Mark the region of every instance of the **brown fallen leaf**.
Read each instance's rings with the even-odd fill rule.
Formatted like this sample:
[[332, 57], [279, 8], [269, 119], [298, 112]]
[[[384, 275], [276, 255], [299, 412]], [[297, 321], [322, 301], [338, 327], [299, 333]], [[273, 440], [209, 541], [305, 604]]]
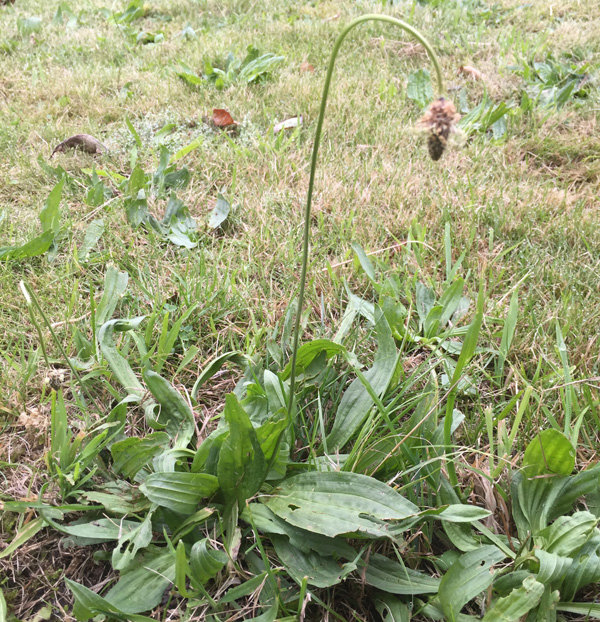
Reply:
[[0, 0], [0, 5], [5, 5], [12, 4], [16, 1], [14, 0]]
[[232, 125], [237, 125], [230, 113], [224, 109], [213, 109], [213, 117], [212, 119], [215, 126], [221, 128], [226, 128]]
[[238, 133], [238, 125], [228, 111], [224, 109], [213, 109], [213, 114], [212, 118], [206, 116], [202, 117], [203, 122], [214, 128], [222, 130], [234, 135]]
[[476, 80], [484, 80], [485, 78], [484, 74], [479, 70], [472, 66], [464, 65], [459, 68], [459, 72]]
[[68, 149], [79, 149], [90, 154], [103, 153], [107, 151], [107, 148], [94, 137], [87, 134], [78, 134], [68, 138], [57, 145], [50, 156], [51, 157], [58, 152], [64, 152]]
[[300, 68], [299, 68], [301, 72], [314, 72], [314, 66], [306, 61], [305, 61], [301, 63]]

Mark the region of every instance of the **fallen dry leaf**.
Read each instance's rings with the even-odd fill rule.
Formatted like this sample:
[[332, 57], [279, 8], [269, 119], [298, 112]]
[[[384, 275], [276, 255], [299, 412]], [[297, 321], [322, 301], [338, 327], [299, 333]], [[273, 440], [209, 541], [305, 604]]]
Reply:
[[300, 114], [300, 116], [291, 118], [278, 123], [272, 128], [275, 135], [283, 130], [291, 129], [297, 127], [303, 123], [303, 118]]
[[468, 65], [464, 65], [459, 68], [459, 72], [470, 77], [476, 80], [484, 80], [485, 78], [483, 73], [479, 70], [474, 67]]
[[306, 61], [305, 61], [301, 63], [300, 67], [300, 71], [303, 72], [314, 72], [314, 66]]
[[51, 157], [58, 152], [64, 152], [68, 149], [79, 149], [90, 154], [103, 153], [107, 151], [107, 148], [94, 137], [87, 134], [78, 134], [68, 138], [57, 145], [50, 156]]
[[221, 128], [226, 128], [232, 125], [237, 125], [230, 113], [224, 109], [213, 109], [213, 116], [212, 120], [215, 126]]

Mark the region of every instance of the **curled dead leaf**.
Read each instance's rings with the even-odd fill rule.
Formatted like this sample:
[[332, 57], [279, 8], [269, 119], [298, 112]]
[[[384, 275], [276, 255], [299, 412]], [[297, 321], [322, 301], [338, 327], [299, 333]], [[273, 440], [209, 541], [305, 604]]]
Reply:
[[303, 123], [303, 118], [301, 114], [300, 116], [287, 119], [283, 121], [276, 124], [273, 128], [274, 135], [284, 130], [292, 129], [297, 127]]
[[203, 122], [214, 128], [223, 130], [231, 134], [237, 134], [239, 128], [237, 122], [235, 122], [231, 114], [226, 109], [213, 109], [213, 114], [212, 118], [206, 116], [202, 117]]
[[213, 109], [213, 117], [212, 119], [215, 126], [221, 128], [226, 128], [232, 125], [237, 125], [230, 113], [224, 109]]
[[459, 72], [476, 80], [484, 80], [485, 78], [484, 74], [479, 70], [472, 66], [464, 65], [459, 68]]
[[106, 152], [107, 148], [94, 137], [87, 134], [79, 134], [72, 136], [58, 144], [54, 149], [50, 157], [51, 157], [58, 152], [64, 152], [68, 149], [79, 149], [90, 154], [100, 154]]

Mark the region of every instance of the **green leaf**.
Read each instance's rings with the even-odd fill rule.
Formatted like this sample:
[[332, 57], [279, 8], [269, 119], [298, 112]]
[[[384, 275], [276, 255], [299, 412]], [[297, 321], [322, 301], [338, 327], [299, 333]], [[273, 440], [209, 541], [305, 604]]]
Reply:
[[214, 475], [199, 473], [169, 472], [150, 474], [139, 488], [152, 502], [182, 514], [192, 514], [201, 499], [211, 496], [218, 488], [218, 480]]
[[436, 594], [439, 588], [440, 578], [435, 578], [407, 567], [378, 553], [372, 553], [369, 558], [364, 577], [365, 582], [385, 592], [403, 595]]
[[[304, 370], [320, 355], [324, 353], [327, 358], [340, 354], [345, 355], [347, 351], [345, 347], [328, 339], [314, 339], [300, 346], [298, 349], [296, 361], [296, 371], [298, 375]], [[291, 371], [291, 362], [289, 362], [281, 374], [283, 380], [289, 378]]]
[[569, 613], [577, 614], [580, 616], [584, 616], [584, 619], [590, 618], [600, 620], [600, 604], [588, 603], [559, 602], [557, 606], [557, 610]]
[[573, 470], [575, 463], [575, 450], [567, 437], [556, 429], [547, 429], [538, 434], [529, 444], [525, 451], [523, 462], [525, 472], [528, 477], [532, 477], [543, 474], [569, 475]]
[[373, 599], [376, 608], [382, 619], [382, 622], [410, 622], [411, 616], [409, 607], [398, 599], [388, 594], [381, 594]]
[[19, 531], [8, 546], [0, 552], [0, 559], [10, 556], [18, 548], [28, 540], [33, 537], [42, 529], [47, 526], [47, 522], [43, 518], [39, 517], [24, 525]]
[[110, 451], [113, 458], [113, 468], [116, 473], [122, 473], [126, 477], [132, 479], [143, 467], [151, 465], [152, 458], [169, 446], [169, 435], [163, 432], [155, 432], [143, 438], [135, 437], [129, 438], [116, 442], [110, 447]]
[[78, 251], [78, 257], [80, 261], [87, 261], [89, 255], [104, 233], [105, 228], [104, 219], [94, 219], [88, 226], [81, 246]]
[[103, 518], [94, 520], [89, 522], [69, 525], [60, 525], [60, 531], [69, 535], [84, 539], [92, 539], [96, 543], [118, 540], [123, 536], [137, 529], [141, 524], [137, 521], [118, 519]]
[[[374, 404], [373, 398], [359, 378], [353, 381], [345, 392], [338, 407], [332, 429], [327, 439], [327, 445], [330, 450], [343, 447], [354, 434], [368, 415]], [[373, 393], [379, 397], [384, 394], [393, 378], [399, 356], [391, 330], [386, 318], [381, 310], [377, 309], [377, 317], [375, 327], [378, 347], [373, 366], [364, 375], [365, 380], [369, 383]]]
[[152, 370], [144, 372], [144, 379], [148, 388], [160, 407], [160, 411], [155, 420], [160, 426], [165, 426], [165, 430], [171, 439], [174, 449], [182, 449], [187, 447], [195, 432], [195, 423], [194, 416], [189, 405], [172, 385], [168, 381]]
[[457, 504], [453, 504], [443, 508], [438, 508], [431, 510], [427, 510], [422, 513], [423, 516], [432, 516], [439, 520], [454, 523], [469, 523], [484, 519], [491, 515], [491, 511], [471, 505]]
[[201, 387], [220, 370], [225, 363], [230, 361], [243, 368], [247, 360], [244, 355], [236, 351], [229, 351], [217, 357], [208, 364], [202, 371], [196, 380], [191, 391], [191, 396], [194, 400], [197, 399], [198, 392]]
[[255, 82], [264, 76], [274, 68], [274, 66], [278, 64], [284, 60], [285, 56], [277, 56], [272, 53], [266, 53], [248, 62], [247, 63], [248, 58], [252, 58], [253, 54], [248, 56], [244, 61], [242, 68], [238, 75], [238, 79], [244, 82], [249, 83]]
[[593, 583], [600, 582], [600, 535], [595, 535], [579, 550], [572, 563], [565, 573], [563, 582], [561, 588], [561, 597], [567, 600], [572, 600], [577, 592], [581, 589]]
[[108, 265], [105, 274], [103, 292], [101, 299], [96, 309], [95, 321], [97, 326], [100, 326], [111, 318], [117, 305], [125, 293], [128, 285], [128, 273], [119, 271], [115, 265]]
[[544, 585], [536, 580], [533, 576], [524, 579], [522, 586], [513, 590], [508, 596], [495, 600], [492, 606], [486, 613], [483, 619], [484, 622], [517, 622], [532, 609], [537, 606], [541, 599], [544, 592]]
[[226, 396], [224, 416], [229, 426], [229, 435], [224, 442], [221, 448], [217, 470], [220, 487], [228, 503], [238, 502], [240, 507], [259, 490], [266, 477], [268, 466], [258, 440], [256, 433], [248, 416], [233, 393]]
[[7, 608], [6, 601], [4, 597], [2, 589], [0, 589], [0, 622], [7, 622]]
[[229, 203], [222, 194], [218, 194], [215, 208], [211, 212], [208, 223], [209, 228], [215, 229], [221, 226], [225, 222], [229, 215], [231, 208]]
[[120, 610], [98, 594], [86, 587], [69, 579], [65, 579], [66, 584], [73, 594], [75, 599], [75, 604], [73, 610], [74, 617], [80, 622], [84, 622], [98, 615], [106, 615], [111, 620], [117, 620], [121, 622], [153, 622], [153, 619], [145, 616], [128, 614]]
[[367, 476], [349, 472], [333, 472], [312, 472], [299, 474], [286, 480], [261, 500], [273, 512], [288, 523], [307, 530], [331, 537], [341, 534], [354, 533], [377, 537], [393, 537], [392, 525], [384, 521], [393, 520], [401, 520], [417, 514], [419, 509], [386, 484]]
[[144, 317], [138, 317], [128, 320], [123, 320], [119, 319], [106, 321], [100, 328], [98, 335], [99, 344], [103, 355], [116, 378], [125, 389], [128, 395], [138, 402], [143, 401], [144, 408], [147, 414], [151, 413], [155, 402], [147, 399], [146, 391], [131, 368], [128, 362], [118, 351], [114, 341], [114, 332], [126, 332], [134, 329], [138, 327], [144, 319]]
[[228, 561], [229, 557], [224, 551], [217, 550], [212, 547], [209, 540], [206, 538], [194, 543], [191, 550], [189, 558], [190, 578], [194, 580], [201, 585], [203, 585], [216, 576]]
[[175, 579], [175, 556], [173, 551], [164, 549], [156, 549], [137, 558], [133, 570], [122, 573], [119, 580], [105, 595], [105, 599], [119, 610], [129, 614], [136, 614], [151, 610], [161, 603], [164, 592]]
[[551, 525], [534, 535], [534, 540], [535, 544], [547, 552], [565, 556], [571, 556], [575, 554], [584, 543], [588, 541], [595, 531], [597, 526], [598, 520], [594, 515], [586, 511], [579, 511], [570, 516], [559, 516]]
[[448, 622], [454, 622], [464, 605], [490, 586], [494, 577], [492, 567], [504, 559], [505, 555], [494, 545], [486, 545], [464, 554], [451, 566], [441, 580], [438, 595], [441, 606]]
[[424, 69], [420, 69], [409, 74], [406, 90], [406, 94], [409, 99], [415, 102], [422, 108], [426, 107], [429, 103], [433, 101], [434, 95], [431, 76], [428, 70]]
[[307, 583], [316, 587], [324, 588], [336, 585], [357, 568], [356, 564], [352, 562], [341, 564], [332, 557], [325, 557], [313, 551], [305, 552], [292, 545], [287, 537], [274, 535], [270, 538], [275, 550], [276, 554], [290, 576], [300, 585], [305, 578]]

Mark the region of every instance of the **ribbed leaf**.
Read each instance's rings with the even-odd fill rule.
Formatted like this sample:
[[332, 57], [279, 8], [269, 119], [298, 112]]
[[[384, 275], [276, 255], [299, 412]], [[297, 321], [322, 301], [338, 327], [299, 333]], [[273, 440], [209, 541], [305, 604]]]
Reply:
[[522, 586], [514, 590], [506, 597], [497, 599], [483, 618], [483, 622], [518, 622], [525, 614], [538, 605], [544, 592], [544, 585], [530, 576], [524, 580]]
[[341, 564], [332, 557], [325, 557], [313, 551], [305, 552], [292, 545], [287, 537], [274, 535], [270, 538], [279, 559], [291, 577], [299, 583], [306, 577], [308, 584], [316, 587], [325, 588], [335, 585], [356, 569], [356, 564], [352, 562]]
[[144, 373], [144, 379], [148, 388], [160, 406], [160, 412], [156, 419], [158, 423], [165, 426], [165, 431], [172, 440], [173, 448], [178, 449], [186, 448], [195, 432], [195, 422], [193, 414], [188, 404], [173, 386], [165, 379], [153, 371], [149, 370]]
[[141, 557], [133, 570], [122, 574], [119, 580], [105, 595], [105, 599], [115, 607], [129, 614], [135, 614], [151, 610], [161, 602], [164, 592], [175, 579], [175, 554], [171, 550], [159, 549]]
[[[374, 404], [373, 399], [359, 378], [353, 381], [345, 392], [338, 407], [332, 429], [327, 439], [329, 449], [341, 448], [355, 433], [368, 414]], [[385, 393], [394, 374], [399, 356], [389, 323], [380, 308], [376, 308], [376, 323], [375, 327], [378, 347], [373, 366], [364, 374], [364, 378], [369, 384], [374, 394], [380, 397]]]
[[137, 474], [139, 470], [151, 463], [153, 457], [165, 448], [169, 446], [169, 436], [163, 432], [155, 432], [143, 438], [134, 437], [125, 439], [117, 442], [112, 445], [110, 449], [113, 459], [113, 467], [116, 473], [122, 473], [126, 477], [132, 479]]
[[561, 597], [567, 600], [572, 600], [577, 592], [582, 588], [593, 583], [600, 582], [600, 536], [596, 535], [585, 544], [579, 551], [573, 560], [573, 562], [565, 574], [564, 580], [561, 589]]
[[529, 444], [525, 451], [523, 462], [526, 474], [530, 477], [542, 474], [570, 475], [574, 467], [575, 461], [575, 449], [567, 437], [556, 429], [547, 429], [538, 434]]
[[454, 622], [463, 606], [487, 588], [493, 582], [493, 575], [492, 566], [503, 560], [505, 556], [498, 548], [492, 545], [486, 545], [462, 555], [448, 570], [441, 580], [438, 593], [440, 604], [448, 622]]
[[222, 445], [219, 456], [218, 469], [218, 481], [224, 495], [229, 503], [236, 501], [241, 507], [246, 500], [255, 494], [263, 483], [267, 473], [268, 466], [258, 441], [256, 433], [248, 416], [233, 393], [226, 396], [224, 415], [229, 427], [229, 435]]
[[386, 484], [367, 476], [349, 472], [310, 472], [294, 476], [286, 480], [268, 496], [263, 497], [262, 501], [277, 515], [291, 524], [304, 529], [332, 537], [345, 533], [356, 533], [377, 537], [384, 537], [393, 535], [387, 520], [401, 520], [418, 513], [418, 508]]
[[207, 538], [198, 541], [193, 545], [190, 553], [189, 562], [191, 578], [203, 585], [215, 576], [223, 567], [229, 559], [227, 554], [223, 551], [214, 549], [210, 544], [209, 540]]
[[216, 477], [210, 474], [178, 472], [171, 472], [167, 473], [155, 473], [150, 475], [139, 488], [152, 502], [182, 514], [192, 514], [200, 500], [213, 494], [218, 488], [218, 481]]
[[440, 583], [440, 579], [418, 572], [382, 555], [375, 553], [370, 556], [364, 577], [366, 583], [388, 593], [404, 595], [433, 594], [437, 593]]

